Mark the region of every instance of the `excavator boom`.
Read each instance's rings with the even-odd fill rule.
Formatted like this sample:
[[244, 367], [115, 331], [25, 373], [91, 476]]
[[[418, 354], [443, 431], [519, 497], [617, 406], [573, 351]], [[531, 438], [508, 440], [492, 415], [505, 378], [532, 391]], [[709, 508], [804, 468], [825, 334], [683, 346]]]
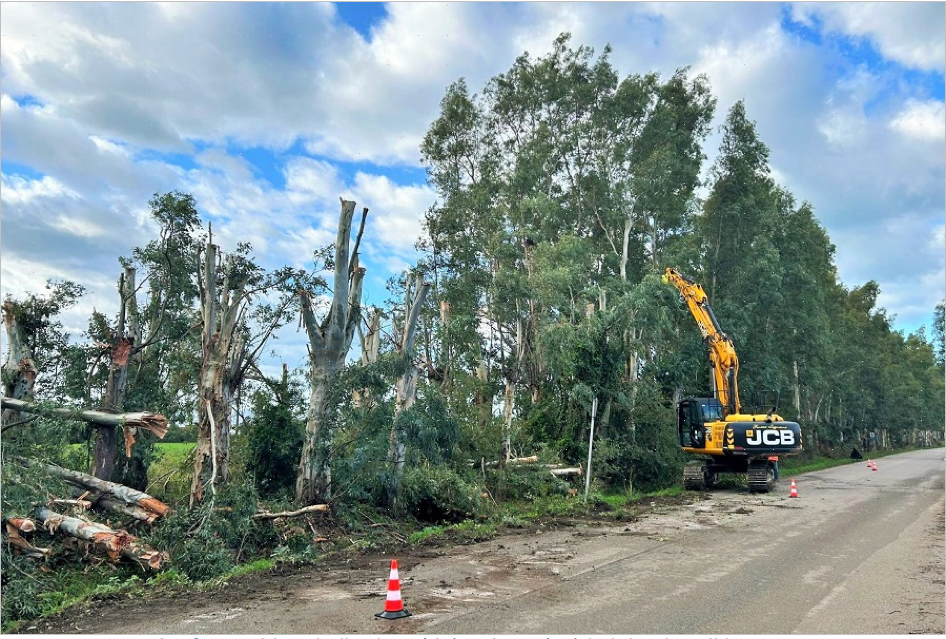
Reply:
[[739, 361], [732, 340], [723, 332], [713, 312], [706, 294], [701, 285], [691, 280], [672, 268], [667, 268], [662, 280], [675, 286], [686, 303], [698, 326], [704, 341], [707, 345], [712, 366], [716, 396], [724, 408], [725, 414], [737, 414], [741, 412], [741, 405], [738, 392], [738, 375]]

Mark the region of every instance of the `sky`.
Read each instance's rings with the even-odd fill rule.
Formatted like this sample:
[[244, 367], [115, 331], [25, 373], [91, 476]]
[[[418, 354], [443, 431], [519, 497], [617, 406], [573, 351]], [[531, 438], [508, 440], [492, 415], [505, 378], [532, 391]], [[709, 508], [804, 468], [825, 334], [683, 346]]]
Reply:
[[[665, 79], [681, 66], [706, 75], [718, 100], [715, 128], [739, 99], [768, 147], [774, 178], [800, 201], [809, 201], [835, 246], [839, 278], [848, 289], [875, 279], [882, 291], [878, 302], [906, 334], [930, 322], [946, 286], [946, 117], [945, 113], [946, 5], [932, 2], [810, 3], [143, 3], [1, 3], [0, 11], [0, 294], [17, 298], [43, 291], [46, 280], [71, 280], [89, 289], [79, 305], [61, 317], [70, 334], [81, 336], [92, 310], [117, 313], [118, 258], [156, 237], [147, 202], [154, 193], [190, 192], [224, 251], [248, 241], [262, 266], [311, 268], [311, 252], [334, 241], [340, 196], [370, 208], [363, 244], [367, 304], [382, 304], [388, 297], [384, 282], [413, 264], [423, 213], [437, 201], [420, 160], [419, 145], [449, 84], [462, 77], [474, 93], [526, 51], [535, 58], [548, 53], [557, 34], [571, 32], [572, 46], [613, 47], [610, 59], [621, 77], [657, 71]], [[284, 331], [273, 356], [295, 368], [306, 363], [303, 332]], [[718, 152], [718, 127], [704, 145], [707, 170]]]

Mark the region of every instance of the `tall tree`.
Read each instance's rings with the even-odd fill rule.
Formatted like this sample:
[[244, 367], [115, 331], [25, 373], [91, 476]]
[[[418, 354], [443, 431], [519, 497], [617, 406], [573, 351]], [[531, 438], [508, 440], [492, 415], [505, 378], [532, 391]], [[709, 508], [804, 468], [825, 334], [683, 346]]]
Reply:
[[[203, 274], [199, 282], [202, 321], [201, 344], [201, 369], [198, 381], [198, 424], [194, 471], [190, 498], [192, 504], [202, 501], [208, 488], [214, 494], [218, 485], [225, 484], [229, 478], [229, 443], [234, 397], [270, 337], [291, 315], [295, 291], [305, 284], [305, 274], [286, 267], [268, 274], [250, 259], [250, 245], [241, 243], [230, 255], [221, 255], [218, 247], [208, 240], [205, 250]], [[274, 304], [253, 307], [254, 298], [260, 295], [282, 292]]]
[[328, 312], [321, 322], [317, 320], [311, 294], [305, 290], [299, 292], [302, 317], [309, 341], [311, 395], [306, 424], [306, 434], [297, 471], [295, 496], [298, 502], [305, 503], [331, 498], [332, 429], [330, 425], [336, 406], [331, 393], [331, 388], [343, 366], [359, 323], [362, 286], [365, 269], [359, 265], [359, 249], [368, 209], [364, 207], [354, 246], [350, 247], [352, 226], [356, 203], [342, 198], [334, 254], [333, 298]]

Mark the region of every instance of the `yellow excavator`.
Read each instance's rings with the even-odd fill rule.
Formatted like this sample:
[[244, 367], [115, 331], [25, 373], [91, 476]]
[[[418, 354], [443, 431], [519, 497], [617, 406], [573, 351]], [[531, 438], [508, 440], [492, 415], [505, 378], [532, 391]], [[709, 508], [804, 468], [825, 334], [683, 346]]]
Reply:
[[739, 361], [732, 341], [721, 329], [702, 286], [671, 268], [667, 268], [661, 280], [675, 286], [695, 319], [708, 350], [712, 368], [713, 398], [686, 398], [677, 405], [678, 438], [681, 447], [686, 453], [702, 456], [699, 461], [688, 462], [684, 468], [683, 480], [685, 489], [696, 490], [714, 487], [721, 473], [746, 473], [749, 492], [767, 492], [775, 486], [774, 469], [768, 458], [795, 454], [803, 448], [799, 423], [784, 420], [776, 413], [777, 407], [772, 403], [759, 407], [762, 412], [743, 412], [738, 390]]

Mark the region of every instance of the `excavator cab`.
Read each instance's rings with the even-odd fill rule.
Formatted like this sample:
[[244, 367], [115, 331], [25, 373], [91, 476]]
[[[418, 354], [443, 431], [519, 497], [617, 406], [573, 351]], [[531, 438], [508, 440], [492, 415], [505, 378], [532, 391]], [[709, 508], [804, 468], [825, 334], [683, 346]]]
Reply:
[[690, 398], [680, 402], [678, 406], [678, 436], [680, 445], [685, 448], [697, 448], [702, 449], [706, 447], [706, 424], [713, 422], [720, 422], [723, 418], [723, 406], [719, 401], [713, 398]]

